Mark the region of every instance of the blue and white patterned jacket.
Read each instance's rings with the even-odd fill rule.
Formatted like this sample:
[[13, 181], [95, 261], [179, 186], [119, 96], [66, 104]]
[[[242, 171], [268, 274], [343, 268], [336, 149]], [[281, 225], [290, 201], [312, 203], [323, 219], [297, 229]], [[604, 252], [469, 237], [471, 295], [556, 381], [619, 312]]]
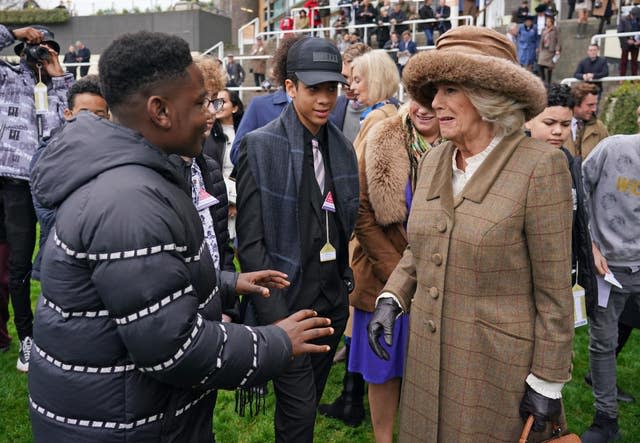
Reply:
[[[38, 145], [35, 107], [33, 90], [36, 83], [36, 77], [24, 60], [18, 65], [14, 66], [0, 60], [0, 177], [9, 177], [24, 180], [29, 180], [29, 168], [31, 159]], [[53, 78], [47, 83], [48, 91], [48, 112], [44, 115], [43, 132], [45, 137], [49, 135], [51, 130], [61, 125], [64, 121], [64, 111], [67, 107], [66, 93], [74, 81], [73, 76], [67, 73], [63, 76]], [[12, 45], [17, 41], [5, 26], [0, 25], [0, 49]]]

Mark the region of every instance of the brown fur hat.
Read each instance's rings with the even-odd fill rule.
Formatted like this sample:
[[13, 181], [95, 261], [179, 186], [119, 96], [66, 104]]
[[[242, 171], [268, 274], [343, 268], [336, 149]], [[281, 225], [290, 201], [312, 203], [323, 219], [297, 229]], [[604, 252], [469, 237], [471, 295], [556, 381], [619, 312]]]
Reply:
[[430, 104], [435, 94], [435, 83], [446, 82], [487, 89], [508, 97], [525, 105], [525, 116], [527, 121], [541, 112], [547, 105], [547, 93], [541, 80], [518, 64], [514, 46], [505, 36], [491, 29], [473, 26], [460, 26], [445, 33], [438, 39], [435, 50], [419, 53], [410, 59], [403, 71], [403, 80], [410, 95], [418, 102]]

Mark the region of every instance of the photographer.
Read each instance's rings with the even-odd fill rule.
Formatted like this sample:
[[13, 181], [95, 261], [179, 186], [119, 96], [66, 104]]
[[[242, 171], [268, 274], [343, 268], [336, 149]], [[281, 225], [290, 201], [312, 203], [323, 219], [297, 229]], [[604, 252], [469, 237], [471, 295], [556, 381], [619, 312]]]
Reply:
[[[30, 303], [30, 287], [31, 259], [35, 245], [36, 231], [36, 219], [29, 184], [29, 165], [40, 139], [49, 135], [52, 130], [63, 123], [67, 92], [73, 81], [72, 73], [65, 73], [58, 60], [59, 44], [53, 40], [54, 36], [47, 28], [38, 26], [10, 30], [0, 24], [0, 49], [20, 41], [14, 48], [15, 53], [21, 57], [20, 64], [16, 66], [0, 61], [0, 111], [0, 129], [0, 202], [3, 208], [0, 225], [5, 231], [10, 250], [9, 261], [9, 291], [15, 314], [15, 323], [20, 342], [19, 356], [16, 367], [23, 372], [28, 372], [31, 345], [33, 316]], [[41, 91], [39, 95], [47, 98], [42, 104], [42, 109], [37, 113], [34, 97], [35, 86], [41, 81], [46, 87], [46, 91]]]

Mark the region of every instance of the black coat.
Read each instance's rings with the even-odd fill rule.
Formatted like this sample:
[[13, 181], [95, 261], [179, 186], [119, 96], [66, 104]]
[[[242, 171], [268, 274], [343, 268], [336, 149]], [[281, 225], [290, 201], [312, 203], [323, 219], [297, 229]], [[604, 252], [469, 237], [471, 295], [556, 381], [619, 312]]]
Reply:
[[284, 331], [274, 325], [250, 330], [242, 325], [217, 323], [221, 315], [221, 298], [213, 291], [217, 283], [212, 260], [204, 242], [202, 224], [193, 204], [184, 171], [137, 132], [83, 112], [54, 137], [31, 173], [32, 190], [44, 206], [56, 208], [56, 223], [45, 247], [42, 265], [42, 294], [38, 302], [34, 326], [34, 340], [29, 371], [30, 411], [34, 442], [212, 442], [211, 421], [215, 389], [260, 384], [278, 374], [289, 361], [291, 345]]
[[577, 156], [573, 157], [567, 149], [561, 148], [567, 157], [572, 178], [572, 191], [574, 198], [574, 204], [572, 234], [572, 284], [578, 283], [585, 290], [585, 294], [587, 313], [591, 313], [597, 304], [597, 290], [596, 271], [592, 249], [591, 237], [589, 231], [589, 224], [588, 215], [585, 206], [585, 194], [582, 182], [582, 158]]

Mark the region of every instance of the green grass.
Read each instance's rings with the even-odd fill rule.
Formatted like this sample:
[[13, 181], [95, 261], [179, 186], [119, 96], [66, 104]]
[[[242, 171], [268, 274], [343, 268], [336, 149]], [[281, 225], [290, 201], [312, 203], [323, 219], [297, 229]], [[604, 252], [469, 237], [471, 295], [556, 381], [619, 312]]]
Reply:
[[[10, 351], [0, 355], [0, 443], [27, 443], [31, 441], [31, 436], [27, 403], [27, 376], [18, 372], [15, 368], [18, 346], [15, 331], [10, 323], [10, 328], [14, 341]], [[232, 442], [245, 443], [258, 443], [274, 441], [273, 424], [274, 398], [270, 387], [270, 394], [267, 399], [267, 412], [256, 417], [239, 417], [234, 411], [235, 401], [233, 392], [222, 391], [219, 395], [215, 413], [215, 424], [217, 440], [222, 443]], [[590, 425], [593, 413], [593, 399], [589, 387], [584, 384], [583, 377], [586, 372], [588, 363], [587, 347], [588, 343], [587, 327], [582, 327], [577, 330], [574, 346], [574, 379], [564, 389], [564, 402], [571, 432], [580, 434]], [[336, 421], [318, 415], [315, 432], [315, 440], [319, 442], [338, 442], [361, 443], [374, 441], [371, 424], [368, 418], [359, 428], [350, 428]], [[640, 339], [634, 331], [619, 359], [619, 383], [622, 388], [640, 398], [640, 361], [638, 357], [640, 349]], [[623, 403], [620, 407], [620, 423], [624, 437], [622, 443], [632, 443], [640, 441], [640, 401], [629, 405]], [[338, 364], [333, 366], [322, 402], [330, 402], [340, 394], [344, 364]], [[32, 290], [34, 305], [40, 286], [35, 281], [32, 285]]]

